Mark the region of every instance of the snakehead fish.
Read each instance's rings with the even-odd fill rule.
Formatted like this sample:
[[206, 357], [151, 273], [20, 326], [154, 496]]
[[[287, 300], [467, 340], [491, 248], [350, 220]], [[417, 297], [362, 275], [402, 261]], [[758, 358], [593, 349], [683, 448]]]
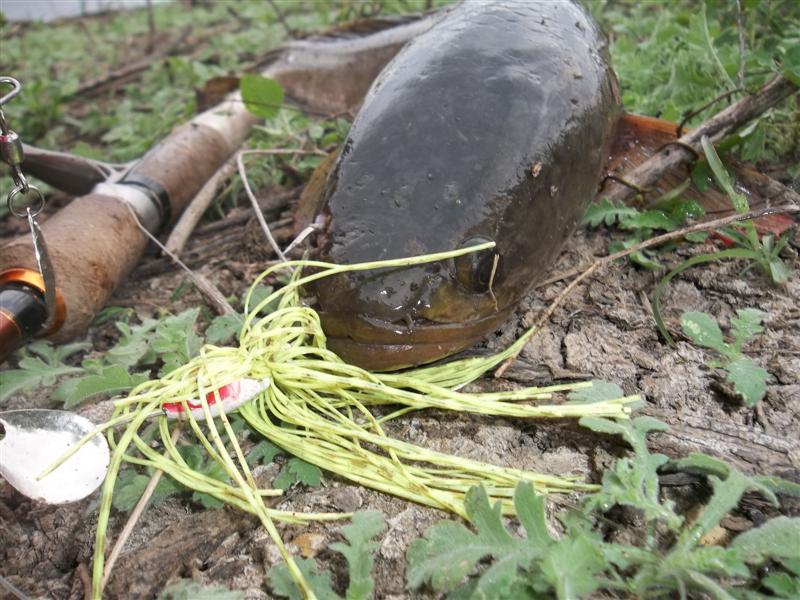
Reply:
[[593, 196], [610, 149], [620, 111], [620, 95], [603, 34], [585, 9], [572, 1], [540, 2], [509, 0], [498, 2], [462, 2], [427, 32], [412, 40], [374, 81], [319, 195], [304, 198], [304, 210], [325, 224], [315, 241], [320, 257], [338, 263], [354, 263], [444, 251], [492, 240], [496, 249], [424, 266], [339, 275], [315, 289], [329, 346], [347, 360], [372, 369], [394, 369], [432, 361], [471, 346], [505, 321], [523, 295], [546, 273]]

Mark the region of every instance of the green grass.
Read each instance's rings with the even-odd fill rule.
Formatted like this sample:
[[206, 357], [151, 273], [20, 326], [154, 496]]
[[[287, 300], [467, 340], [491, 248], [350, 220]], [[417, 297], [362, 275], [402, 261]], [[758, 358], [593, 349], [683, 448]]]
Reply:
[[[631, 2], [596, 0], [590, 3], [592, 12], [612, 38], [612, 59], [622, 87], [624, 106], [631, 111], [679, 122], [686, 113], [702, 107], [705, 103], [738, 86], [739, 57], [736, 2], [732, 0], [656, 2]], [[743, 30], [745, 41], [744, 63], [745, 89], [753, 90], [798, 59], [786, 54], [800, 45], [800, 5], [794, 0], [743, 0]], [[800, 153], [800, 112], [796, 103], [790, 99], [761, 118], [740, 149], [745, 160], [776, 160]], [[725, 106], [725, 100], [692, 119], [688, 125], [697, 124]]]
[[[18, 34], [3, 40], [4, 72], [20, 79], [25, 87], [22, 95], [8, 106], [7, 115], [12, 126], [28, 143], [120, 161], [133, 160], [195, 111], [195, 89], [214, 76], [235, 74], [286, 38], [286, 31], [267, 2], [217, 3], [190, 11], [178, 3], [155, 6], [157, 45], [176, 38], [186, 27], [191, 27], [192, 52], [155, 61], [137, 80], [96, 99], [73, 98], [77, 86], [144, 57], [148, 36], [146, 11], [130, 11], [115, 17], [102, 17], [52, 24], [29, 24]], [[629, 3], [621, 1], [592, 0], [588, 6], [612, 39], [613, 62], [621, 83], [625, 105], [629, 110], [676, 120], [738, 83], [738, 43], [735, 0], [708, 2], [707, 19], [699, 1]], [[800, 6], [793, 0], [745, 1], [745, 79], [748, 89], [759, 85], [772, 74], [780, 71], [790, 49], [800, 44]], [[418, 11], [429, 5], [424, 0], [342, 1], [333, 3], [317, 1], [279, 5], [289, 26], [295, 30], [321, 30], [340, 21], [365, 15]], [[799, 151], [800, 138], [797, 107], [788, 102], [761, 118], [740, 149], [748, 160], [776, 160]], [[308, 120], [290, 117], [290, 129], [302, 135], [310, 126]], [[692, 122], [708, 116], [708, 111]]]

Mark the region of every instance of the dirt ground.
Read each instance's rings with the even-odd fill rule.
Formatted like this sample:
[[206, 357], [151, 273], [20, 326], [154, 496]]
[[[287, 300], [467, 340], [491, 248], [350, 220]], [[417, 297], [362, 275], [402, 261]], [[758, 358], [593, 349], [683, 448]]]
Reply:
[[[670, 284], [663, 300], [667, 324], [679, 340], [673, 349], [659, 340], [647, 301], [659, 276], [623, 263], [610, 267], [579, 287], [557, 311], [501, 381], [485, 380], [479, 387], [546, 384], [595, 377], [619, 383], [627, 394], [642, 393], [647, 405], [639, 411], [670, 423], [670, 432], [651, 437], [651, 449], [676, 457], [695, 450], [713, 454], [748, 472], [774, 474], [800, 482], [800, 237], [798, 232], [784, 255], [793, 272], [786, 286], [774, 287], [757, 273], [741, 274], [741, 262], [714, 263], [687, 271]], [[271, 598], [265, 573], [280, 557], [257, 521], [232, 509], [205, 510], [177, 496], [147, 510], [115, 569], [106, 592], [108, 598], [152, 598], [173, 578], [186, 577], [243, 591], [245, 599]], [[615, 439], [600, 437], [570, 422], [523, 421], [424, 411], [401, 418], [390, 426], [391, 435], [431, 448], [484, 461], [555, 474], [577, 474], [598, 482], [603, 468], [626, 449]], [[56, 507], [32, 503], [0, 480], [0, 571], [30, 597], [79, 599], [86, 593], [96, 519], [96, 495], [78, 504]], [[405, 591], [405, 551], [433, 522], [448, 515], [362, 488], [326, 473], [320, 488], [294, 488], [276, 508], [303, 511], [381, 510], [388, 524], [376, 555], [376, 598], [422, 597]], [[755, 307], [767, 312], [765, 331], [746, 347], [746, 353], [771, 373], [766, 397], [756, 409], [746, 408], [704, 363], [712, 356], [681, 339], [677, 318], [686, 310], [702, 310], [715, 316], [726, 327], [737, 308]], [[184, 254], [190, 266], [211, 279], [227, 295], [240, 296], [263, 265], [264, 256], [254, 223], [230, 230], [209, 261], [205, 249], [214, 233], [199, 231]], [[141, 318], [165, 306], [174, 311], [203, 302], [194, 291], [171, 303], [170, 298], [185, 276], [151, 255], [115, 295], [110, 304], [134, 307]], [[333, 568], [335, 586], [341, 593], [346, 585], [344, 559], [328, 547], [340, 538], [335, 525], [279, 526], [291, 549]], [[523, 303], [514, 320], [478, 351], [498, 350], [510, 342], [564, 287], [559, 283], [535, 291]], [[605, 254], [609, 231], [575, 232], [552, 272], [565, 270]], [[722, 523], [734, 531], [773, 515], [770, 508], [748, 496], [735, 516]], [[710, 249], [703, 245], [683, 245], [668, 258], [673, 263]], [[46, 395], [14, 397], [7, 406], [46, 405]], [[99, 349], [108, 342], [108, 325], [90, 330], [88, 337]], [[109, 530], [110, 539], [116, 538], [126, 516], [114, 513]], [[269, 482], [280, 466], [274, 464], [260, 469], [259, 477]], [[800, 515], [800, 504], [787, 501], [783, 509], [787, 514]], [[690, 497], [699, 491], [690, 483], [678, 491]]]

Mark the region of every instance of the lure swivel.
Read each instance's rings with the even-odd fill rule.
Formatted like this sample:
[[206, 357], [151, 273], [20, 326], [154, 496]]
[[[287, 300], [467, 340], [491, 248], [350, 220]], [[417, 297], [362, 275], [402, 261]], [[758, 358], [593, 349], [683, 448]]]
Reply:
[[14, 186], [7, 196], [8, 211], [16, 217], [27, 219], [38, 269], [38, 273], [29, 269], [17, 268], [0, 272], [0, 361], [4, 360], [3, 349], [9, 351], [37, 333], [54, 329], [63, 321], [64, 310], [57, 291], [54, 271], [37, 217], [45, 206], [44, 196], [38, 188], [29, 184], [21, 169], [24, 156], [22, 143], [18, 134], [10, 129], [3, 111], [3, 106], [18, 95], [22, 87], [16, 79], [9, 77], [0, 77], [0, 85], [10, 85], [12, 89], [0, 98], [0, 159], [10, 166]]

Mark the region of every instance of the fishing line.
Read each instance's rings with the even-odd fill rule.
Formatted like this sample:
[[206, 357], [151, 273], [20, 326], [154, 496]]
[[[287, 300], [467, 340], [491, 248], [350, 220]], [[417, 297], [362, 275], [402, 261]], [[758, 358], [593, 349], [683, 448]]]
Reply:
[[[344, 361], [328, 349], [318, 313], [301, 302], [301, 290], [311, 282], [341, 273], [435, 262], [495, 247], [493, 241], [467, 248], [418, 257], [341, 266], [307, 259], [275, 264], [258, 277], [245, 298], [246, 315], [236, 347], [205, 346], [196, 358], [161, 378], [141, 384], [127, 398], [116, 402], [111, 421], [131, 418], [119, 435], [109, 428], [112, 457], [101, 498], [95, 548], [93, 592], [98, 599], [102, 591], [104, 551], [115, 483], [120, 466], [125, 462], [162, 471], [184, 486], [256, 515], [285, 560], [293, 578], [301, 589], [310, 589], [284, 546], [274, 522], [300, 523], [348, 517], [337, 513], [300, 513], [266, 507], [264, 497], [283, 493], [279, 490], [257, 488], [244, 451], [223, 411], [220, 421], [211, 417], [210, 404], [220, 407], [222, 387], [245, 378], [269, 382], [267, 388], [238, 410], [250, 429], [292, 455], [357, 484], [466, 517], [463, 497], [472, 486], [484, 484], [491, 499], [499, 501], [505, 514], [514, 514], [513, 493], [518, 482], [530, 481], [540, 493], [596, 490], [597, 486], [573, 476], [542, 474], [449, 455], [391, 437], [384, 425], [410, 411], [429, 408], [486, 415], [556, 418], [590, 415], [627, 419], [637, 396], [590, 403], [546, 403], [554, 392], [586, 387], [587, 383], [469, 394], [458, 390], [519, 351], [536, 330], [530, 329], [505, 351], [490, 356], [472, 357], [398, 373], [372, 373]], [[144, 439], [140, 431], [148, 417], [164, 404], [183, 406], [189, 434], [205, 452], [205, 464], [217, 463], [228, 479], [224, 481], [200, 472], [198, 465], [192, 466], [171, 438], [167, 418], [159, 419], [160, 450]], [[251, 298], [256, 285], [280, 270], [290, 270], [290, 282], [254, 305]], [[380, 418], [370, 408], [389, 405], [402, 407]], [[202, 406], [203, 416], [196, 420], [189, 404]], [[267, 305], [278, 306], [263, 317], [260, 313]]]

